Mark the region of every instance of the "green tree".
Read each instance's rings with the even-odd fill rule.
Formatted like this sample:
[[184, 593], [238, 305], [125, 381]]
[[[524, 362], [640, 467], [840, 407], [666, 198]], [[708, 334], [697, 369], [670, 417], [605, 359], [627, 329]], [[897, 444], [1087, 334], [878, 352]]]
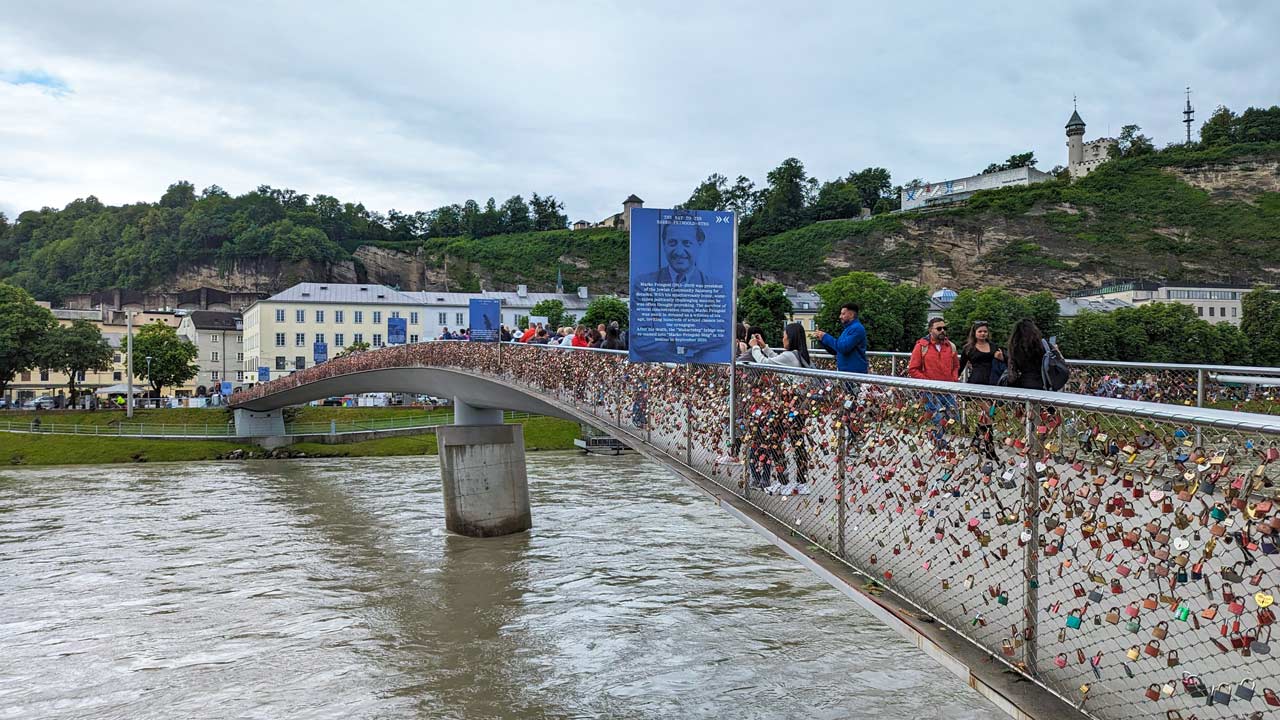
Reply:
[[887, 169], [879, 167], [869, 167], [860, 171], [851, 173], [847, 179], [858, 191], [861, 207], [872, 208], [874, 213], [879, 213], [880, 200], [889, 200], [891, 205], [895, 195], [892, 191], [891, 176]]
[[694, 190], [690, 197], [681, 207], [690, 210], [721, 211], [727, 209], [727, 199], [726, 195], [729, 189], [727, 177], [714, 172]]
[[848, 302], [857, 303], [861, 309], [860, 318], [867, 331], [869, 349], [908, 351], [924, 331], [924, 321], [928, 305], [928, 294], [924, 289], [909, 283], [892, 284], [869, 272], [853, 272], [814, 287], [814, 291], [822, 298], [822, 307], [816, 316], [817, 327], [829, 333], [837, 334], [842, 330], [838, 318], [840, 306]]
[[1227, 145], [1236, 142], [1235, 137], [1237, 117], [1231, 110], [1224, 106], [1219, 105], [1211, 116], [1200, 128], [1200, 138], [1202, 143], [1206, 145]]
[[761, 192], [758, 204], [753, 211], [740, 225], [740, 236], [745, 240], [776, 234], [799, 227], [809, 222], [806, 210], [806, 190], [809, 180], [802, 163], [797, 158], [788, 158], [768, 173], [768, 187]]
[[336, 354], [335, 357], [341, 357], [352, 354], [366, 351], [370, 349], [369, 343], [362, 341], [358, 342], [354, 342], [350, 344]]
[[1242, 329], [1227, 322], [1220, 322], [1212, 325], [1214, 332], [1210, 341], [1220, 357], [1217, 362], [1230, 365], [1249, 365], [1255, 362], [1249, 336], [1244, 333]]
[[588, 306], [581, 322], [593, 328], [602, 323], [607, 325], [616, 321], [622, 329], [628, 326], [629, 314], [628, 305], [616, 297], [603, 296], [592, 300]]
[[791, 316], [794, 307], [786, 296], [783, 284], [772, 282], [760, 285], [749, 285], [741, 290], [738, 297], [737, 320], [746, 322], [752, 327], [752, 333], [760, 333], [771, 347], [781, 346], [783, 328]]
[[111, 369], [114, 351], [97, 326], [87, 320], [77, 319], [68, 326], [56, 326], [44, 336], [37, 349], [38, 366], [48, 370], [63, 372], [68, 376], [68, 396], [72, 405], [76, 402], [78, 394], [77, 384], [81, 374], [90, 371], [105, 371]]
[[1027, 152], [1012, 155], [1003, 163], [998, 164], [992, 163], [983, 170], [981, 174], [987, 174], [1000, 171], [1024, 167], [1034, 167], [1037, 161], [1032, 150]]
[[[1034, 314], [1026, 298], [1021, 297], [1002, 287], [989, 287], [976, 290], [970, 289], [961, 290], [952, 304], [943, 314], [949, 325], [950, 335], [959, 347], [963, 344], [973, 323], [984, 320], [989, 325], [993, 342], [1001, 346], [1006, 345], [1015, 324], [1023, 318], [1034, 318]], [[1050, 295], [1050, 300], [1054, 305], [1053, 313], [1056, 319], [1057, 305]]]
[[819, 190], [813, 206], [813, 215], [815, 220], [826, 220], [858, 217], [861, 207], [861, 197], [857, 187], [847, 180], [837, 180], [823, 183]]
[[1046, 339], [1058, 335], [1061, 328], [1059, 317], [1060, 308], [1056, 299], [1050, 291], [1042, 291], [1023, 297], [1028, 315], [1036, 324]]
[[546, 316], [548, 325], [555, 328], [561, 327], [572, 319], [571, 316], [566, 315], [563, 301], [553, 299], [539, 301], [532, 307], [529, 314], [532, 316]]
[[1060, 335], [1059, 346], [1066, 357], [1077, 359], [1104, 360], [1117, 360], [1117, 325], [1111, 314], [1085, 310], [1064, 322]]
[[1120, 157], [1134, 157], [1155, 152], [1154, 144], [1149, 137], [1140, 133], [1141, 129], [1137, 124], [1131, 124], [1122, 127], [1117, 144], [1116, 149]]
[[36, 366], [38, 358], [37, 353], [43, 339], [58, 324], [49, 310], [38, 305], [25, 290], [0, 282], [0, 397], [5, 397], [8, 386], [18, 373], [25, 372]]
[[[134, 374], [146, 380], [152, 385], [152, 396], [159, 396], [163, 388], [179, 386], [196, 377], [199, 368], [194, 362], [198, 355], [198, 348], [186, 339], [179, 336], [174, 328], [157, 321], [146, 324], [136, 331], [132, 362]], [[146, 359], [151, 358], [149, 375]]]
[[185, 181], [180, 181], [170, 185], [159, 201], [159, 206], [167, 208], [190, 208], [196, 201], [195, 189], [192, 183]]
[[515, 195], [504, 202], [501, 207], [502, 223], [503, 232], [512, 233], [521, 233], [530, 231], [532, 227], [532, 221], [528, 205], [520, 195]]
[[551, 195], [541, 196], [535, 192], [529, 202], [530, 208], [532, 213], [533, 229], [539, 231], [543, 231], [565, 229], [568, 225], [568, 216], [563, 212], [564, 204]]
[[1267, 286], [1259, 286], [1244, 295], [1242, 302], [1242, 312], [1240, 329], [1251, 345], [1252, 362], [1266, 366], [1280, 366], [1280, 293]]

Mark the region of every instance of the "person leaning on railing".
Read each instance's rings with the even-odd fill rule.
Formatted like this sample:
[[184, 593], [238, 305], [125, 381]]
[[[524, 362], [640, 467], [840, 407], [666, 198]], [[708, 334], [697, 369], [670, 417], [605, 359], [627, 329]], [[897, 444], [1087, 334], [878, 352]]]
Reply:
[[751, 353], [754, 362], [804, 368], [813, 368], [808, 350], [803, 327], [800, 323], [793, 322], [784, 327], [783, 342], [784, 352], [777, 353], [769, 347], [760, 334], [753, 335], [750, 341]]
[[867, 338], [865, 329], [859, 319], [860, 307], [854, 303], [844, 303], [838, 313], [843, 329], [838, 338], [819, 330], [814, 333], [820, 344], [835, 356], [837, 369], [842, 372], [867, 373], [869, 368], [866, 354], [867, 346]]
[[1010, 387], [1041, 390], [1046, 390], [1041, 372], [1045, 354], [1042, 333], [1031, 319], [1023, 319], [1016, 324], [1008, 342], [1008, 353], [1009, 361], [1006, 384]]

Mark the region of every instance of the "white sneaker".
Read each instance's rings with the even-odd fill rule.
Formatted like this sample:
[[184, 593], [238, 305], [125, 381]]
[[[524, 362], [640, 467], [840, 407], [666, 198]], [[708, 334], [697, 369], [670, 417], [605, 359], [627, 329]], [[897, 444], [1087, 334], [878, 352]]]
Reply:
[[783, 489], [783, 485], [776, 482], [774, 482], [766, 488], [766, 493], [769, 495], [774, 495], [778, 494]]
[[785, 497], [797, 494], [797, 485], [793, 482], [788, 482], [780, 488], [779, 493]]
[[798, 483], [797, 486], [797, 491], [799, 495], [810, 495], [810, 490], [808, 483]]

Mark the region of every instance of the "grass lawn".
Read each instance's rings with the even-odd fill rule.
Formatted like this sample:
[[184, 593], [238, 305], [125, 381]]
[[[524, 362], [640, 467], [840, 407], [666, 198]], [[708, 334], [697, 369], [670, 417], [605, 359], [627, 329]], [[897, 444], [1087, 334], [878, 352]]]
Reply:
[[254, 446], [232, 442], [177, 440], [143, 440], [126, 438], [94, 437], [63, 435], [35, 435], [12, 433], [0, 433], [0, 465], [59, 465], [124, 463], [144, 461], [151, 462], [209, 460], [236, 449], [254, 450]]
[[[257, 446], [232, 442], [193, 440], [153, 440], [126, 438], [59, 435], [40, 435], [0, 432], [0, 465], [41, 465], [108, 464], [115, 463], [208, 460], [236, 449], [261, 452]], [[300, 443], [289, 446], [290, 450], [313, 456], [333, 456], [350, 457], [436, 454], [438, 450], [434, 432], [421, 435], [393, 437], [339, 445]], [[571, 449], [580, 429], [576, 423], [549, 417], [536, 417], [523, 421], [525, 445], [527, 451]], [[186, 412], [218, 413], [214, 410], [191, 410]], [[369, 410], [378, 408], [361, 408], [352, 410]], [[171, 411], [147, 411], [163, 413]]]
[[[439, 451], [436, 438], [434, 433], [425, 435], [394, 437], [337, 445], [328, 445], [320, 443], [298, 443], [288, 447], [292, 451], [305, 453], [310, 456], [341, 456], [346, 457], [416, 455], [435, 454]], [[580, 430], [577, 423], [550, 417], [538, 417], [522, 421], [524, 428], [524, 440], [526, 451], [574, 449], [573, 441], [579, 434]]]
[[[232, 413], [225, 408], [173, 408], [169, 409], [136, 409], [133, 419], [127, 419], [123, 411], [115, 410], [84, 411], [78, 410], [14, 411], [0, 411], [0, 428], [6, 422], [27, 425], [37, 416], [46, 424], [113, 427], [120, 423], [156, 425], [180, 425], [220, 427], [232, 421]], [[309, 423], [347, 422], [400, 417], [420, 417], [430, 415], [446, 422], [452, 418], [452, 410], [448, 408], [430, 411], [424, 408], [382, 407], [357, 407], [353, 408], [304, 406], [295, 409], [286, 416], [290, 422]]]

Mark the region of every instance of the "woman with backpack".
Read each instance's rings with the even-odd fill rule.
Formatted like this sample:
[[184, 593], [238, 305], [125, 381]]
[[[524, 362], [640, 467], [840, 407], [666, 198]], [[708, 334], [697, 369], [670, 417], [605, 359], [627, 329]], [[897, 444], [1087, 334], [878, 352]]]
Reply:
[[990, 385], [997, 385], [1005, 367], [1006, 356], [1003, 350], [991, 342], [991, 333], [988, 321], [977, 321], [972, 326], [960, 354], [959, 365], [959, 373], [964, 382], [971, 384]]
[[1031, 319], [1022, 319], [1015, 326], [1008, 343], [1008, 357], [1007, 386], [1041, 390], [1045, 389], [1041, 372], [1044, 358], [1043, 337], [1039, 329]]

